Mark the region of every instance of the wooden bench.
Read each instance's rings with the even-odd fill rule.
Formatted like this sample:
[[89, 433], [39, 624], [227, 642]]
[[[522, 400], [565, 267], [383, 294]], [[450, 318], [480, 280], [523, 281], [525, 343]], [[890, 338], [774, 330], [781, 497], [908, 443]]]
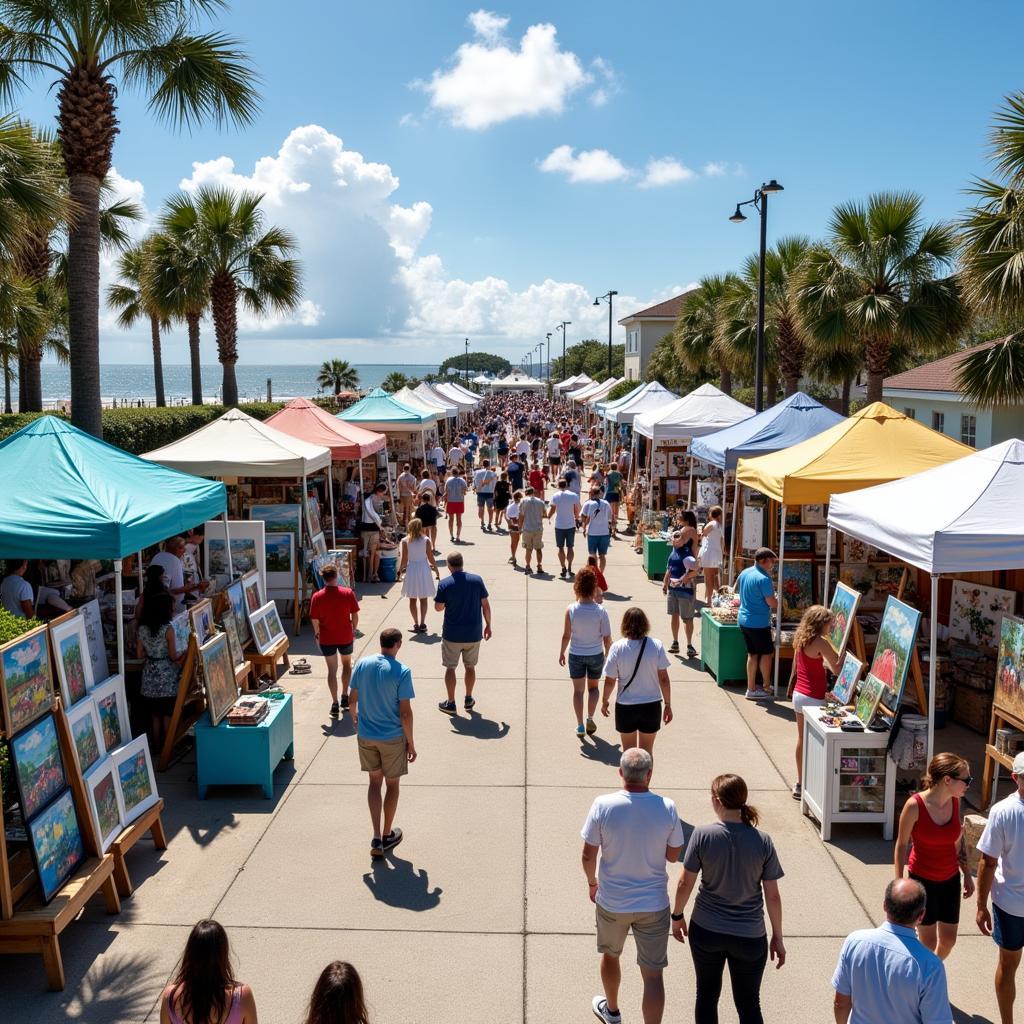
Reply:
[[281, 661], [285, 670], [289, 668], [288, 652], [290, 644], [289, 637], [285, 635], [265, 654], [261, 654], [257, 651], [245, 651], [245, 657], [250, 664], [258, 687], [260, 678], [267, 675], [274, 683], [278, 679], [277, 662]]
[[102, 857], [87, 859], [48, 904], [43, 905], [38, 891], [29, 896], [17, 907], [12, 918], [0, 920], [0, 953], [41, 953], [49, 989], [60, 992], [66, 985], [59, 940], [61, 933], [74, 920], [90, 898], [101, 890], [107, 912], [113, 914], [120, 911], [120, 901], [114, 879], [114, 856], [109, 853]]
[[161, 818], [165, 800], [161, 799], [151, 807], [116, 838], [111, 845], [110, 850], [114, 859], [114, 879], [119, 895], [126, 897], [131, 896], [134, 890], [125, 860], [126, 854], [147, 831], [151, 833], [155, 849], [164, 850], [168, 847]]

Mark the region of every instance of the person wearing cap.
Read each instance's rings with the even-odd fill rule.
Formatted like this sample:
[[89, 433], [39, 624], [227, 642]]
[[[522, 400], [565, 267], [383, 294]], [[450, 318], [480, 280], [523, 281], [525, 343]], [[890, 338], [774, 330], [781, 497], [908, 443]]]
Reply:
[[[995, 979], [996, 998], [1003, 1024], [1012, 1023], [1015, 994], [1015, 978], [1024, 947], [1024, 752], [1015, 755], [1011, 776], [1016, 788], [1012, 794], [992, 806], [985, 829], [977, 845], [980, 856], [976, 883], [977, 905], [976, 923], [983, 934], [991, 935], [999, 950]], [[988, 907], [990, 893], [992, 900], [991, 913]]]
[[[771, 626], [771, 613], [779, 607], [771, 576], [777, 557], [771, 549], [762, 547], [755, 552], [754, 564], [743, 570], [737, 578], [736, 589], [740, 598], [738, 621], [748, 653], [746, 667], [747, 683], [746, 698], [752, 700], [771, 699], [767, 687], [772, 675], [774, 644]], [[763, 685], [758, 688], [757, 679], [759, 670]]]

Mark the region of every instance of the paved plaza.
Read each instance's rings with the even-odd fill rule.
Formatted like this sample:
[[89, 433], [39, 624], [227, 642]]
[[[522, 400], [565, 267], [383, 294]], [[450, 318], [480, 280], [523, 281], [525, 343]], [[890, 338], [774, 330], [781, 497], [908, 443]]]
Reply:
[[[569, 682], [556, 657], [571, 583], [559, 579], [553, 545], [546, 546], [544, 577], [528, 577], [507, 565], [507, 537], [483, 534], [466, 518], [465, 568], [482, 574], [491, 593], [495, 637], [482, 648], [474, 713], [453, 718], [441, 715], [440, 615], [428, 614], [434, 634], [413, 638], [399, 584], [363, 587], [358, 653], [376, 651], [380, 628], [400, 626], [407, 636], [399, 658], [414, 669], [417, 760], [405, 781], [397, 821], [407, 838], [388, 859], [371, 863], [365, 793], [351, 723], [330, 723], [324, 669], [307, 626], [292, 648], [313, 663], [312, 676], [285, 675], [281, 682], [295, 694], [295, 762], [278, 768], [274, 800], [264, 800], [257, 787], [213, 788], [207, 801], [197, 800], [192, 754], [159, 778], [170, 846], [159, 854], [146, 839], [129, 856], [136, 892], [112, 918], [97, 900], [61, 939], [68, 981], [64, 993], [48, 993], [39, 957], [0, 958], [0, 1020], [26, 1024], [79, 1020], [108, 1024], [159, 1020], [158, 1000], [196, 919], [214, 916], [228, 928], [239, 977], [254, 988], [261, 1023], [297, 1024], [320, 968], [335, 958], [352, 960], [363, 976], [375, 1024], [422, 1024], [435, 1021], [548, 1024], [592, 1020], [590, 998], [600, 991], [591, 906], [580, 862], [579, 830], [593, 797], [616, 787], [619, 748], [610, 720], [601, 719], [597, 737], [582, 744], [575, 736]], [[657, 740], [654, 788], [672, 797], [687, 825], [712, 820], [708, 782], [724, 770], [742, 774], [787, 872], [781, 884], [788, 962], [780, 972], [769, 966], [762, 993], [766, 1020], [807, 1024], [831, 1020], [831, 974], [844, 935], [881, 921], [882, 891], [891, 874], [892, 847], [874, 827], [838, 827], [826, 845], [792, 799], [794, 727], [789, 703], [761, 706], [745, 702], [738, 688], [721, 689], [693, 663], [672, 659], [674, 720]], [[947, 966], [957, 1024], [996, 1020], [992, 978], [997, 950], [974, 929], [973, 901], [965, 904], [959, 942]], [[646, 580], [638, 557], [622, 541], [612, 545], [607, 572], [613, 632], [630, 603], [646, 609], [657, 637], [670, 639], [659, 585]], [[692, 1020], [695, 981], [688, 949], [672, 942], [669, 951], [666, 1022]], [[624, 954], [623, 1019], [639, 1022], [639, 983], [631, 941]], [[937, 742], [955, 746], [969, 734], [949, 728]], [[721, 1020], [736, 1021], [726, 985]]]

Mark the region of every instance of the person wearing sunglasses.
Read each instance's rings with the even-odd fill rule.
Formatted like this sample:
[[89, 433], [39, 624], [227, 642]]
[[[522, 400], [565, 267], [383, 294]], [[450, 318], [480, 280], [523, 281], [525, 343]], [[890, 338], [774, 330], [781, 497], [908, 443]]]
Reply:
[[975, 885], [967, 864], [967, 853], [960, 816], [960, 804], [973, 780], [968, 762], [956, 753], [941, 753], [934, 756], [922, 780], [922, 789], [906, 802], [901, 814], [894, 856], [895, 875], [897, 879], [908, 876], [924, 886], [927, 897], [925, 914], [916, 930], [921, 943], [945, 961], [957, 941], [961, 897], [966, 900], [974, 893]]

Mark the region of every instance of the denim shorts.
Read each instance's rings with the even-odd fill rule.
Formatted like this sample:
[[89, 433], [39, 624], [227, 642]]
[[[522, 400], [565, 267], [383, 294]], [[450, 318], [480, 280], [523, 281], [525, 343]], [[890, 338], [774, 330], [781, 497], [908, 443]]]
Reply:
[[477, 501], [478, 507], [492, 506], [494, 501], [494, 496], [493, 492], [477, 492]]
[[570, 653], [568, 655], [568, 666], [570, 679], [579, 679], [585, 676], [592, 681], [602, 678], [605, 661], [604, 654], [584, 655]]
[[587, 534], [588, 548], [588, 553], [594, 555], [606, 555], [608, 551], [610, 540], [610, 535], [595, 535]]
[[992, 917], [993, 921], [992, 938], [997, 946], [1008, 951], [1017, 951], [1024, 948], [1024, 917], [1017, 916], [1003, 910], [993, 903], [992, 908]]
[[555, 532], [557, 547], [560, 548], [567, 547], [571, 549], [574, 548], [575, 528], [559, 528], [555, 527]]

